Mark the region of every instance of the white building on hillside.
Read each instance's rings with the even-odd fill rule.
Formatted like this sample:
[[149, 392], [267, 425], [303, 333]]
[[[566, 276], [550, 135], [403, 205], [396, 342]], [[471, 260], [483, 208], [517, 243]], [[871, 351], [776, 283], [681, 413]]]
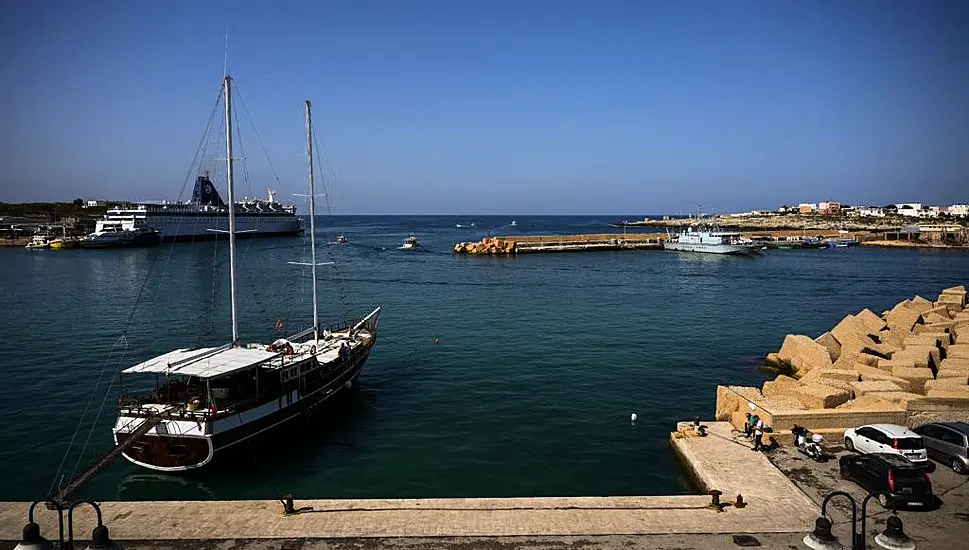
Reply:
[[922, 210], [922, 203], [900, 203], [895, 205], [899, 215], [913, 217], [919, 217]]
[[949, 215], [957, 217], [969, 217], [969, 204], [957, 204], [949, 206], [948, 211]]

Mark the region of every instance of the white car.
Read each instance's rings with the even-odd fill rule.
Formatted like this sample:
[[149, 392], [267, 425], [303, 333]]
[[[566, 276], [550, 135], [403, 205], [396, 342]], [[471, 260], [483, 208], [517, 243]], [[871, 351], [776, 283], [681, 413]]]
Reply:
[[918, 434], [902, 426], [890, 424], [872, 424], [845, 430], [844, 439], [845, 448], [849, 451], [855, 451], [866, 454], [871, 453], [888, 453], [900, 455], [923, 468], [929, 465], [927, 452], [922, 439]]

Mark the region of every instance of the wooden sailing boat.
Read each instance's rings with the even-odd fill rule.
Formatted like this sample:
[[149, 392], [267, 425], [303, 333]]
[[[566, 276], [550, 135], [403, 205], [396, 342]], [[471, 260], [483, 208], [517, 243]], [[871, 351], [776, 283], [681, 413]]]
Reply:
[[161, 381], [149, 395], [127, 395], [122, 391], [113, 432], [116, 446], [129, 461], [147, 468], [164, 471], [183, 471], [199, 468], [211, 462], [216, 455], [252, 437], [296, 420], [352, 384], [361, 371], [377, 339], [379, 307], [361, 320], [335, 327], [333, 332], [320, 333], [317, 307], [314, 184], [311, 105], [306, 101], [309, 184], [313, 290], [313, 327], [270, 344], [240, 342], [238, 335], [235, 280], [236, 274], [235, 212], [232, 145], [231, 77], [225, 76], [224, 84], [229, 221], [230, 298], [232, 317], [232, 341], [215, 347], [177, 349], [125, 369], [121, 376], [151, 374]]

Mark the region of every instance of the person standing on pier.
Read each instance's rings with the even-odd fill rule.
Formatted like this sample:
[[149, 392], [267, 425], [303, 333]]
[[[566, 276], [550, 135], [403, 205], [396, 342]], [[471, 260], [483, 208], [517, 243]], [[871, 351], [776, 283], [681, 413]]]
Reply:
[[762, 440], [765, 425], [762, 419], [758, 418], [754, 426], [754, 445], [751, 451], [759, 451], [764, 449], [764, 446]]

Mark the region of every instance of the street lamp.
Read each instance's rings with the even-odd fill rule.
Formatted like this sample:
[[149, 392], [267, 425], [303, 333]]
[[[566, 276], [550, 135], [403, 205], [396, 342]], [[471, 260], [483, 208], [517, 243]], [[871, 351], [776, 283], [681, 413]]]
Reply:
[[[825, 497], [821, 506], [821, 515], [816, 521], [814, 531], [803, 538], [803, 543], [809, 548], [816, 550], [843, 550], [843, 547], [831, 531], [831, 522], [826, 515], [826, 507], [830, 499], [836, 496], [842, 496], [848, 499], [852, 508], [851, 521], [852, 529], [851, 550], [863, 550], [867, 549], [866, 530], [866, 510], [868, 502], [874, 497], [888, 494], [882, 491], [877, 491], [870, 493], [864, 498], [861, 508], [862, 515], [861, 520], [860, 533], [857, 528], [857, 503], [850, 494], [840, 491], [835, 491]], [[878, 546], [887, 550], [916, 550], [916, 543], [904, 534], [902, 521], [896, 514], [888, 518], [885, 530], [874, 538], [875, 542]]]
[[[35, 501], [30, 505], [28, 513], [28, 521], [23, 530], [22, 541], [16, 546], [14, 550], [53, 550], [57, 547], [61, 550], [74, 550], [73, 521], [73, 513], [76, 507], [82, 504], [88, 504], [95, 509], [97, 517], [97, 524], [92, 533], [92, 542], [86, 546], [84, 550], [122, 550], [121, 545], [110, 539], [107, 527], [103, 525], [101, 511], [98, 505], [92, 501], [85, 500], [74, 502], [66, 509], [68, 520], [67, 538], [65, 540], [64, 521], [65, 508], [61, 503], [51, 500], [45, 501]], [[57, 511], [59, 522], [58, 544], [57, 545], [41, 536], [39, 525], [34, 520], [34, 510], [37, 505], [43, 503], [49, 508]]]

